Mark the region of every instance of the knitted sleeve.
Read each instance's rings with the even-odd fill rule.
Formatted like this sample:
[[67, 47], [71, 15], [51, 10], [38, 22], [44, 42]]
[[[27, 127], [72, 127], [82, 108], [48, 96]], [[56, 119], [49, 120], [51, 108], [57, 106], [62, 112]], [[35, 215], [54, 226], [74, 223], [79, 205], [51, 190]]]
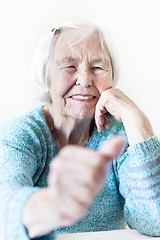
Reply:
[[117, 169], [120, 193], [121, 193], [125, 200], [124, 211], [127, 222], [129, 227], [137, 230], [142, 233], [153, 236], [160, 236], [160, 143], [158, 139], [154, 136], [143, 142], [129, 147], [117, 163]]
[[[0, 240], [29, 240], [26, 230], [22, 222], [22, 217], [25, 204], [28, 198], [35, 192], [39, 190], [39, 187], [34, 187], [34, 183], [33, 180], [39, 167], [40, 163], [40, 156], [42, 155], [42, 151], [39, 139], [33, 130], [29, 123], [24, 124], [20, 121], [16, 121], [9, 124], [1, 130], [0, 139]], [[51, 239], [51, 234], [47, 236], [39, 239]]]

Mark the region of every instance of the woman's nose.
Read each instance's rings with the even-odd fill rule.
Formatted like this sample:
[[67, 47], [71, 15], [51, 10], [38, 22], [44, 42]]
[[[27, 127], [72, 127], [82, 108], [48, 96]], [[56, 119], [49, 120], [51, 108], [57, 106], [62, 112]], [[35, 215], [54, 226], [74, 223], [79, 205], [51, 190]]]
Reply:
[[82, 85], [80, 86], [87, 88], [85, 87], [89, 87], [93, 85], [93, 81], [92, 77], [93, 78], [92, 74], [89, 70], [85, 70], [83, 71], [79, 71], [77, 74], [76, 86], [77, 85]]

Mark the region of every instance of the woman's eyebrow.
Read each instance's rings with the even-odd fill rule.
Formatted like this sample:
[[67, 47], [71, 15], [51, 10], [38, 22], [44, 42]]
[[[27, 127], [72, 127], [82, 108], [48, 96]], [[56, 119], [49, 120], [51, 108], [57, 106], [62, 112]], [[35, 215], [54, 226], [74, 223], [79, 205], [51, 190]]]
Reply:
[[79, 59], [78, 58], [70, 57], [66, 57], [62, 59], [57, 61], [56, 62], [57, 65], [69, 64], [73, 64], [74, 62], [74, 64], [78, 62]]
[[109, 63], [109, 61], [104, 59], [98, 58], [96, 59], [94, 59], [90, 61], [91, 66], [93, 64], [101, 64], [108, 65]]
[[91, 64], [98, 63], [102, 63], [104, 61], [100, 58], [96, 58], [98, 59], [94, 59], [90, 61]]

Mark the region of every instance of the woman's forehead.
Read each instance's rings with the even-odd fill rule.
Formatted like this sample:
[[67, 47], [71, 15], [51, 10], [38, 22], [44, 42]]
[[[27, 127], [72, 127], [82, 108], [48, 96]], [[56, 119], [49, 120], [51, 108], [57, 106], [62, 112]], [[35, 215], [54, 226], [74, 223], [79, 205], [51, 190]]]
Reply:
[[[54, 49], [54, 54], [53, 58], [57, 60], [63, 61], [65, 63], [69, 62], [78, 61], [82, 56], [90, 59], [90, 61], [99, 61], [110, 59], [109, 52], [107, 47], [105, 43], [102, 47], [102, 43], [97, 32], [94, 32], [89, 35], [83, 39], [82, 33], [80, 33], [76, 34], [76, 31], [71, 30], [73, 31], [62, 32], [58, 38]], [[82, 38], [80, 41], [78, 39]]]
[[75, 30], [71, 29], [73, 30], [66, 30], [62, 31], [60, 35], [58, 37], [56, 44], [56, 46], [60, 46], [61, 47], [63, 46], [67, 48], [71, 48], [73, 46], [79, 47], [83, 45], [83, 46], [87, 46], [91, 44], [93, 46], [101, 48], [102, 44], [101, 40], [100, 39], [99, 33], [96, 31], [88, 33], [89, 32], [84, 31], [84, 32], [79, 30]]

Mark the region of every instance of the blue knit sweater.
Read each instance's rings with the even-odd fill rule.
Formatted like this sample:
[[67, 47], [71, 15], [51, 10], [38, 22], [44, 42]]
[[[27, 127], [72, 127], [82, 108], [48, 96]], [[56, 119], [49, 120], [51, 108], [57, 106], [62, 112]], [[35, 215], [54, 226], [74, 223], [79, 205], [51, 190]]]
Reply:
[[[97, 149], [106, 141], [111, 138], [116, 134], [122, 135], [126, 141], [126, 145], [119, 157], [110, 164], [105, 187], [98, 195], [91, 206], [89, 207], [87, 215], [73, 226], [60, 229], [56, 233], [88, 232], [89, 231], [104, 231], [125, 228], [126, 223], [131, 227], [143, 233], [154, 236], [160, 236], [160, 143], [156, 137], [152, 137], [141, 143], [128, 147], [127, 140], [123, 124], [113, 119], [109, 119], [110, 129], [99, 134], [95, 126], [87, 148]], [[50, 162], [58, 153], [58, 148], [48, 127], [42, 107], [35, 109], [27, 115], [8, 123], [2, 130], [0, 136], [0, 240], [28, 240], [29, 238], [25, 229], [22, 223], [22, 217], [24, 206], [28, 198], [36, 191], [47, 186], [47, 178]], [[36, 239], [54, 239], [54, 232], [46, 236]]]

